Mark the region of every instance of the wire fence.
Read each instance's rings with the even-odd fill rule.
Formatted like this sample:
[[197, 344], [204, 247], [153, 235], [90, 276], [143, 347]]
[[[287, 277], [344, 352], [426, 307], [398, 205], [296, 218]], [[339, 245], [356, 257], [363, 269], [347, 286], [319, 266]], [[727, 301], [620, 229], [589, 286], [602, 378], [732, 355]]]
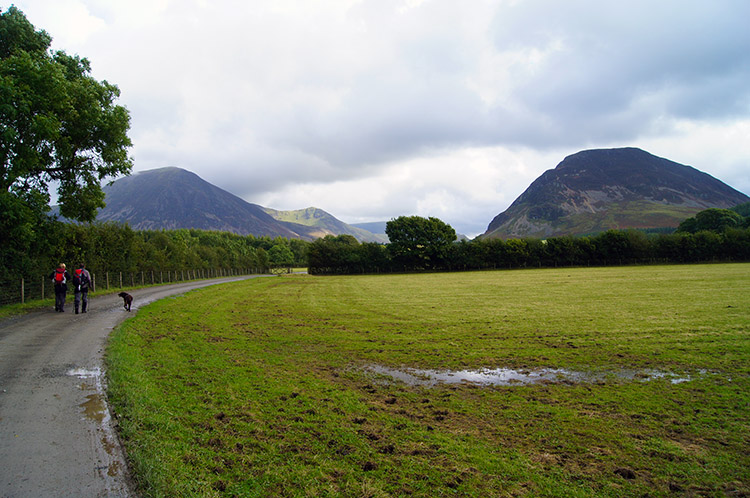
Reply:
[[[192, 269], [157, 271], [125, 272], [90, 272], [92, 283], [92, 293], [110, 291], [130, 287], [165, 284], [194, 280], [218, 278], [262, 273], [266, 270], [256, 268], [226, 269]], [[0, 281], [0, 306], [16, 304], [54, 297], [54, 284], [47, 276], [32, 279], [21, 277]], [[68, 291], [72, 293], [72, 286], [68, 285]]]

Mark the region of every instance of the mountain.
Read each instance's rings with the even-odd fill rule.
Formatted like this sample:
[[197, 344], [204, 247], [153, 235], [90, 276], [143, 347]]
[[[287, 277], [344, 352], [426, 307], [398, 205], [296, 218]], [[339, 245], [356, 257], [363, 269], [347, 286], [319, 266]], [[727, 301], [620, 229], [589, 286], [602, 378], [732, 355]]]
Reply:
[[207, 182], [194, 173], [175, 167], [166, 167], [142, 172], [119, 179], [104, 188], [106, 207], [98, 212], [97, 221], [127, 222], [135, 230], [149, 230], [190, 228], [231, 232], [246, 235], [292, 238], [310, 240], [329, 235], [351, 234], [361, 241], [385, 242], [384, 238], [364, 230], [347, 225], [326, 212], [315, 208], [293, 211], [279, 211], [253, 204]]
[[317, 237], [323, 237], [326, 235], [339, 235], [346, 234], [351, 235], [361, 242], [371, 242], [386, 243], [388, 239], [385, 235], [379, 235], [364, 229], [349, 225], [337, 219], [325, 211], [312, 207], [304, 209], [289, 211], [281, 211], [268, 208], [264, 208], [265, 212], [278, 221], [308, 227], [312, 229], [311, 234]]
[[749, 201], [749, 197], [709, 175], [694, 168], [655, 156], [638, 148], [583, 150], [565, 158], [555, 169], [546, 171], [529, 186], [525, 192], [514, 201], [508, 209], [495, 217], [482, 238], [498, 238], [545, 237], [593, 233], [612, 229], [677, 227], [681, 221], [707, 208], [727, 208]]
[[135, 230], [148, 230], [190, 228], [232, 232], [244, 235], [296, 238], [311, 240], [315, 238], [307, 227], [295, 227], [278, 221], [266, 213], [261, 206], [249, 203], [234, 195], [207, 182], [194, 173], [176, 167], [168, 167], [141, 172], [119, 179], [104, 188], [106, 205], [97, 216], [98, 221], [126, 222]]

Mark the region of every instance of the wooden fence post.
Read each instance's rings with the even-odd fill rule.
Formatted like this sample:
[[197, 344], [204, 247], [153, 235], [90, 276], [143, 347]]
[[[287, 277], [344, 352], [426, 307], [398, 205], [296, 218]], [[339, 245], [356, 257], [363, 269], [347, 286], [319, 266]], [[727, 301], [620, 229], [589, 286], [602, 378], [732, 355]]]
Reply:
[[24, 278], [21, 278], [21, 304], [24, 304], [25, 302], [25, 293], [24, 282]]

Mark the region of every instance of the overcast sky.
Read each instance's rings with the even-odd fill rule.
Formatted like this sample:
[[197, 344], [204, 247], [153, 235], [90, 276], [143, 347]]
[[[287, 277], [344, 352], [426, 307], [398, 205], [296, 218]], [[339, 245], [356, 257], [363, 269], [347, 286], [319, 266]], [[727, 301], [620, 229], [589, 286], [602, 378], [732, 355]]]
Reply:
[[[543, 172], [556, 166], [564, 157], [584, 149], [633, 146], [706, 172], [750, 195], [750, 2], [746, 0], [632, 0], [628, 1], [566, 0], [17, 0], [15, 4], [38, 29], [45, 29], [53, 38], [53, 47], [89, 58], [95, 78], [117, 84], [123, 93], [119, 102], [130, 110], [135, 172], [167, 166], [182, 167], [252, 203], [283, 210], [316, 206], [346, 222], [385, 221], [401, 215], [436, 216], [470, 237], [478, 234]], [[11, 4], [0, 0], [3, 12]]]

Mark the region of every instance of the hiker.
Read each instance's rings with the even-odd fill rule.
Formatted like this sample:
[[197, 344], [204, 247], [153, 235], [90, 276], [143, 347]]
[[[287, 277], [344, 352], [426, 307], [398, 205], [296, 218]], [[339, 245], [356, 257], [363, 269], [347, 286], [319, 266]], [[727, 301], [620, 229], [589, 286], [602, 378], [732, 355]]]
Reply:
[[70, 274], [67, 272], [65, 263], [60, 263], [57, 269], [51, 273], [50, 277], [54, 285], [55, 295], [55, 312], [64, 312], [64, 307], [66, 298], [67, 286], [67, 282], [70, 278]]
[[85, 265], [81, 263], [78, 269], [74, 270], [72, 279], [74, 287], [74, 298], [75, 314], [79, 314], [79, 305], [82, 313], [86, 313], [87, 311], [89, 289], [93, 290], [93, 284], [89, 272], [85, 269]]

